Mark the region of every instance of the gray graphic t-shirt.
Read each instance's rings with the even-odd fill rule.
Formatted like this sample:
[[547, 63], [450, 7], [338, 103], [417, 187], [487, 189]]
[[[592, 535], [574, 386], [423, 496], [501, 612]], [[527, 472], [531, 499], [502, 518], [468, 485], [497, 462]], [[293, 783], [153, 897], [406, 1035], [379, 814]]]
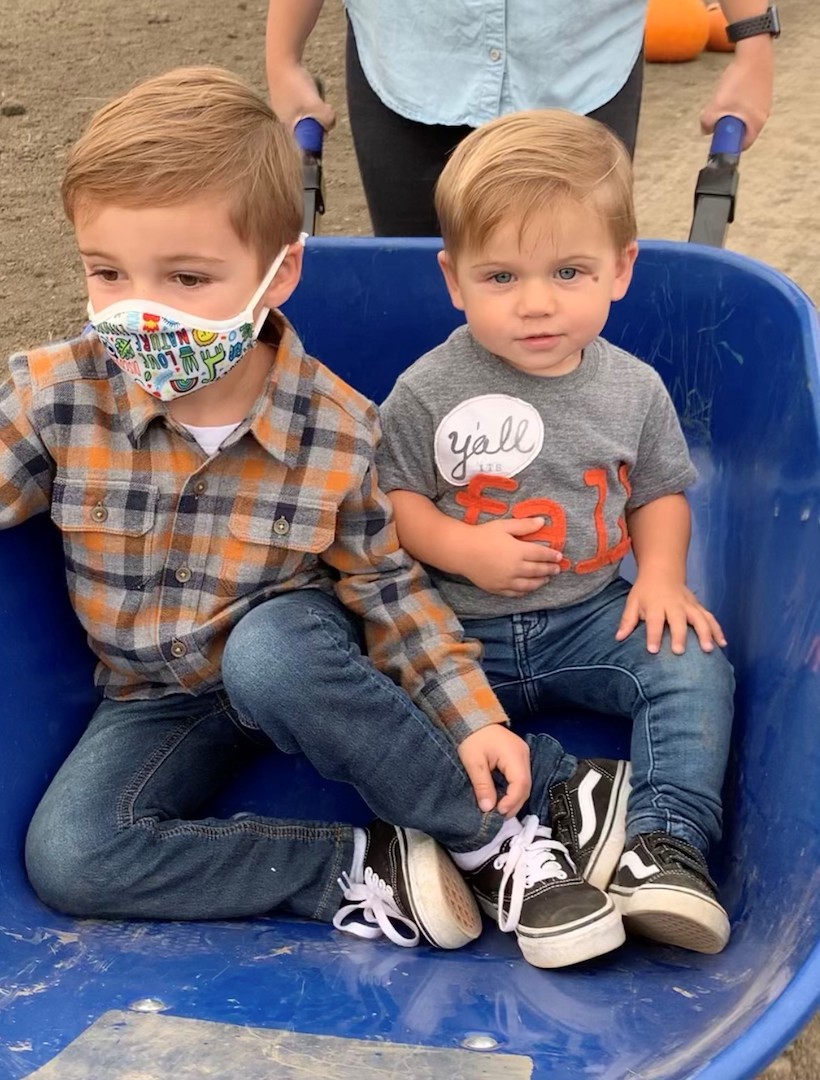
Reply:
[[619, 564], [629, 548], [624, 512], [688, 487], [696, 477], [673, 404], [658, 374], [648, 365], [600, 338], [586, 348], [580, 366], [566, 376], [531, 376], [512, 367], [478, 345], [465, 325], [403, 373], [381, 408], [383, 436], [377, 456], [380, 484], [385, 491], [400, 489], [428, 496], [441, 512], [472, 525], [503, 517], [544, 517], [545, 527], [523, 542], [542, 541], [563, 552], [562, 572], [522, 599], [487, 594], [465, 578], [427, 568], [444, 597], [461, 618], [484, 617], [570, 605], [595, 595], [617, 575]]

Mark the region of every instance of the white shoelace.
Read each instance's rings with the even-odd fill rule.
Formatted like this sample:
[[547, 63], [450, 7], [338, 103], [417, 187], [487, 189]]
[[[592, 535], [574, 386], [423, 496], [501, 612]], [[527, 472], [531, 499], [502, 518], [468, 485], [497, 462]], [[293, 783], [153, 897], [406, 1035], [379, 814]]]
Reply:
[[[537, 816], [532, 815], [524, 818], [522, 831], [513, 838], [507, 851], [499, 854], [494, 861], [494, 869], [503, 870], [498, 897], [498, 926], [504, 932], [514, 931], [520, 920], [525, 891], [538, 882], [549, 880], [565, 880], [568, 876], [553, 852], [560, 852], [570, 865], [574, 868], [565, 846], [552, 838], [551, 829], [540, 824]], [[505, 913], [508, 888], [509, 894], [508, 907]]]
[[[414, 922], [403, 915], [398, 907], [391, 887], [369, 867], [365, 867], [362, 882], [352, 882], [347, 872], [338, 879], [345, 900], [351, 901], [337, 911], [333, 919], [333, 925], [337, 929], [365, 939], [376, 939], [383, 934], [395, 944], [404, 947], [412, 947], [418, 944], [420, 939], [418, 928]], [[396, 922], [404, 925], [410, 931], [410, 935], [403, 935], [394, 927]]]

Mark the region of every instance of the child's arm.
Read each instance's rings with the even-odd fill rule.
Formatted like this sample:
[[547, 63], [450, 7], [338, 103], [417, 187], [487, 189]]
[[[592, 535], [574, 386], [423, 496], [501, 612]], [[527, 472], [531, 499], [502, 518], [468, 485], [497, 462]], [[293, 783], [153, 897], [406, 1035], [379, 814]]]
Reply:
[[30, 376], [27, 363], [23, 356], [15, 356], [10, 362], [11, 375], [0, 385], [0, 503], [0, 528], [11, 527], [39, 513], [48, 511], [51, 501], [54, 463], [34, 422], [34, 407]]
[[415, 558], [446, 573], [462, 575], [487, 592], [508, 596], [523, 596], [538, 588], [559, 572], [560, 553], [540, 543], [521, 543], [544, 526], [544, 518], [503, 519], [470, 526], [443, 513], [425, 496], [412, 491], [392, 490], [389, 495], [395, 513], [399, 539], [403, 547]]
[[531, 783], [528, 745], [507, 727], [507, 717], [479, 665], [480, 644], [465, 637], [460, 623], [431, 586], [422, 568], [399, 546], [390, 501], [378, 487], [372, 467], [367, 469], [359, 488], [348, 493], [338, 510], [335, 542], [321, 557], [341, 574], [336, 589], [339, 600], [363, 619], [368, 655], [378, 669], [389, 675], [433, 721], [440, 726], [456, 745], [482, 811], [492, 809], [497, 798], [491, 772], [498, 770], [507, 780], [507, 790], [496, 807], [503, 814], [516, 814], [529, 796]]
[[688, 625], [692, 626], [704, 651], [712, 651], [715, 642], [723, 647], [726, 643], [722, 629], [712, 614], [703, 606], [686, 586], [686, 561], [691, 529], [691, 514], [685, 495], [679, 493], [660, 497], [628, 513], [627, 523], [638, 571], [634, 585], [629, 594], [616, 638], [622, 640], [630, 635], [642, 620], [646, 623], [647, 650], [653, 653], [658, 653], [665, 625], [669, 625], [672, 650], [676, 653], [684, 653]]

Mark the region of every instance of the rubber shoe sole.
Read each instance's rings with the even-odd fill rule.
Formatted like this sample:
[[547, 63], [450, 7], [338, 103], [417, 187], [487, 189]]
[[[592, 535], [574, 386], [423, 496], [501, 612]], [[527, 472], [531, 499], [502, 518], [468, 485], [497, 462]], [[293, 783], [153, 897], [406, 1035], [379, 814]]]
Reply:
[[[621, 946], [625, 941], [625, 932], [621, 916], [617, 906], [609, 897], [610, 902], [596, 914], [581, 921], [576, 926], [566, 925], [550, 930], [537, 928], [517, 927], [515, 931], [519, 946], [524, 957], [531, 965], [541, 968], [558, 968], [573, 965], [607, 953]], [[479, 898], [479, 904], [496, 922], [498, 917], [497, 906]]]
[[696, 892], [672, 886], [654, 886], [647, 884], [635, 889], [631, 895], [622, 895], [615, 892], [610, 893], [619, 908], [628, 932], [637, 934], [659, 942], [706, 954], [716, 954], [723, 950], [730, 938], [730, 925], [726, 913], [720, 904]]
[[620, 762], [613, 785], [613, 796], [609, 802], [607, 818], [601, 831], [602, 841], [600, 846], [594, 849], [583, 871], [583, 877], [591, 884], [605, 892], [613, 878], [626, 842], [626, 817], [627, 805], [631, 789], [631, 765], [627, 762]]
[[432, 838], [416, 830], [404, 829], [396, 832], [404, 847], [403, 862], [410, 915], [425, 938], [432, 944], [441, 949], [457, 949], [478, 938], [482, 931], [481, 915], [471, 890], [448, 855]]

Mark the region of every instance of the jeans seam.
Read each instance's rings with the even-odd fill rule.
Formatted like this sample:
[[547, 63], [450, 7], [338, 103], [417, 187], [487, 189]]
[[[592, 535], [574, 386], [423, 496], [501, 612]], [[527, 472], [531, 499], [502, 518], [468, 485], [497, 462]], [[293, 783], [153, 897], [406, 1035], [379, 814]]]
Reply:
[[154, 833], [159, 841], [187, 835], [194, 835], [207, 839], [218, 840], [245, 833], [254, 833], [268, 839], [285, 840], [334, 840], [338, 838], [338, 827], [333, 825], [323, 826], [278, 825], [274, 826], [258, 818], [246, 818], [239, 821], [229, 821], [215, 826], [186, 821], [171, 828], [158, 827], [156, 821], [151, 818], [142, 818], [133, 822], [133, 826]]
[[342, 854], [342, 848], [341, 844], [342, 836], [340, 829], [334, 829], [336, 845], [336, 857], [333, 869], [328, 877], [326, 886], [314, 913], [314, 917], [323, 918], [326, 910], [330, 905], [331, 899], [331, 895], [334, 889], [339, 887], [338, 883], [342, 873], [345, 868], [341, 866]]
[[[582, 665], [568, 665], [529, 677], [530, 682], [535, 682], [556, 676], [566, 672], [595, 671], [613, 671], [626, 676], [635, 686], [646, 709], [647, 745], [647, 754], [649, 761], [646, 782], [652, 793], [652, 805], [654, 810], [667, 821], [666, 832], [672, 823], [668, 810], [658, 805], [658, 800], [661, 796], [654, 783], [655, 763], [652, 730], [652, 710], [651, 703], [644, 692], [640, 679], [632, 672], [622, 666], [611, 664], [584, 664]], [[507, 682], [495, 684], [494, 690], [519, 684], [517, 680], [508, 680]], [[631, 718], [634, 733], [635, 718]]]
[[140, 824], [140, 820], [135, 817], [134, 804], [147, 783], [159, 768], [192, 732], [202, 723], [218, 714], [227, 712], [223, 702], [217, 698], [213, 708], [203, 715], [196, 717], [190, 715], [179, 721], [141, 766], [118, 796], [116, 802], [116, 823], [118, 828], [125, 828]]

